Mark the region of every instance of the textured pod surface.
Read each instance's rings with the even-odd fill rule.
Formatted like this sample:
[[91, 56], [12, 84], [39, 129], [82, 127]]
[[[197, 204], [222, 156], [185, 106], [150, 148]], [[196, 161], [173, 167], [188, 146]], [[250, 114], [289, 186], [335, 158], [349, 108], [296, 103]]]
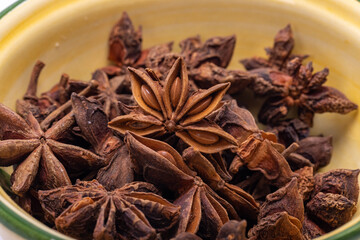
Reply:
[[160, 134], [165, 131], [161, 121], [160, 121], [154, 117], [147, 115], [147, 116], [140, 114], [132, 113], [127, 115], [119, 116], [115, 118], [109, 122], [109, 127], [125, 135], [126, 131], [130, 131], [140, 135], [143, 136], [160, 133]]
[[189, 145], [195, 149], [205, 153], [214, 153], [218, 152], [222, 150], [233, 148], [237, 146], [236, 140], [229, 134], [225, 132], [219, 127], [215, 124], [207, 123], [203, 121], [196, 124], [194, 124], [184, 127], [182, 131], [176, 132], [176, 135]]

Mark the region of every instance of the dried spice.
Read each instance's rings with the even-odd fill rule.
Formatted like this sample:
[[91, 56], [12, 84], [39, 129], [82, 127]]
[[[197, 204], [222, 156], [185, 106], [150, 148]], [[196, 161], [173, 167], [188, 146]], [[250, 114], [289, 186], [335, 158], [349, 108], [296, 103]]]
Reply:
[[117, 116], [118, 116], [124, 113], [121, 109], [121, 106], [119, 106], [119, 101], [124, 102], [132, 102], [131, 95], [127, 94], [120, 94], [127, 88], [128, 80], [125, 75], [115, 77], [110, 80], [109, 79], [105, 72], [101, 70], [96, 70], [93, 74], [92, 78], [98, 82], [98, 86], [97, 88], [98, 92], [95, 98], [103, 104], [104, 111], [110, 120]]
[[272, 67], [281, 71], [287, 64], [290, 61], [295, 57], [299, 57], [302, 59], [306, 58], [306, 55], [300, 56], [292, 55], [291, 53], [294, 47], [294, 40], [290, 24], [288, 25], [279, 31], [276, 35], [274, 39], [274, 43], [272, 48], [266, 48], [266, 52], [269, 57], [268, 59], [258, 57], [254, 57], [249, 59], [245, 59], [241, 60], [241, 62], [247, 70]]
[[151, 78], [156, 76], [149, 70], [150, 75], [144, 73], [135, 69], [129, 68], [132, 84], [133, 95], [142, 111], [134, 111], [127, 115], [119, 116], [109, 122], [109, 126], [123, 134], [128, 130], [140, 135], [162, 135], [166, 133], [173, 133], [189, 145], [206, 153], [212, 153], [237, 146], [234, 138], [216, 125], [202, 119], [216, 109], [226, 91], [229, 87], [229, 84], [218, 84], [207, 90], [199, 90], [188, 97], [188, 80], [186, 67], [181, 58], [178, 58], [172, 67], [165, 81], [165, 86], [162, 86], [158, 80]]
[[289, 215], [287, 212], [283, 211], [284, 212], [278, 212], [261, 219], [259, 223], [255, 227], [249, 231], [250, 240], [277, 240], [282, 239], [303, 240], [301, 232], [302, 226], [301, 222], [296, 218]]
[[[196, 162], [204, 160], [198, 153], [188, 152], [186, 159], [193, 163], [189, 165], [194, 167], [199, 174], [199, 177], [187, 167], [183, 159], [177, 151], [170, 146], [163, 142], [138, 136], [128, 133], [126, 139], [133, 160], [137, 162], [138, 171], [143, 175], [144, 179], [162, 188], [170, 189], [179, 195], [173, 203], [182, 207], [181, 209], [178, 232], [185, 232], [197, 233], [204, 238], [208, 239], [217, 234], [223, 224], [227, 222], [230, 218], [238, 218], [234, 208], [235, 207], [241, 216], [251, 219], [257, 214], [257, 205], [250, 195], [239, 188], [225, 183], [219, 176], [211, 176], [216, 173], [214, 167], [210, 173], [207, 173], [202, 169], [197, 168], [196, 165], [201, 165]], [[204, 168], [210, 170], [211, 163], [207, 162]], [[200, 178], [204, 178], [210, 185], [204, 183]], [[211, 188], [224, 197], [222, 198], [215, 193]], [[190, 154], [196, 154], [196, 156], [187, 156]], [[191, 216], [196, 216], [193, 220]]]
[[141, 26], [136, 32], [127, 13], [124, 12], [119, 22], [115, 24], [111, 32], [109, 40], [109, 54], [108, 59], [112, 61], [121, 66], [124, 65], [132, 65], [140, 58], [141, 54], [142, 35]]
[[240, 221], [232, 220], [223, 225], [216, 239], [217, 240], [231, 240], [229, 239], [238, 240], [247, 240], [246, 235], [246, 221]]
[[89, 182], [78, 181], [75, 185], [63, 187], [51, 190], [38, 192], [43, 207], [49, 218], [55, 218], [55, 223], [57, 230], [75, 238], [88, 239], [156, 239], [156, 232], [162, 232], [167, 230], [177, 223], [179, 215], [179, 208], [157, 195], [157, 191], [155, 187], [148, 183], [136, 182], [129, 184], [110, 192], [106, 191], [96, 180]]
[[304, 219], [304, 212], [303, 199], [298, 190], [297, 183], [297, 179], [293, 178], [289, 183], [275, 192], [271, 194], [267, 195], [266, 200], [262, 205], [260, 209], [260, 213], [258, 217], [260, 219], [278, 212], [286, 211], [289, 215], [298, 219], [302, 223]]
[[61, 136], [66, 131], [74, 124], [75, 120], [72, 113], [67, 115], [45, 132], [42, 131], [39, 124], [32, 114], [23, 112], [24, 119], [3, 105], [0, 105], [0, 111], [2, 124], [0, 128], [1, 140], [1, 166], [8, 166], [14, 164], [19, 164], [16, 168], [12, 175], [12, 190], [17, 194], [21, 195], [28, 191], [30, 187], [34, 182], [35, 178], [39, 177], [38, 184], [41, 189], [49, 189], [71, 184], [67, 170], [73, 173], [82, 172], [85, 170], [99, 168], [105, 164], [105, 160], [101, 157], [87, 150], [74, 145], [63, 143], [57, 141]]
[[319, 221], [328, 225], [332, 229], [340, 226], [347, 222], [351, 219], [354, 214], [356, 210], [356, 203], [353, 201], [339, 194], [327, 193], [319, 192], [307, 203], [306, 207], [311, 217], [312, 217]]
[[307, 167], [304, 167], [295, 171], [296, 174], [299, 174], [295, 177], [297, 177], [298, 185], [298, 190], [304, 201], [308, 200], [309, 199], [312, 192], [313, 192], [315, 183], [313, 173], [313, 168], [311, 167], [305, 166]]
[[302, 231], [304, 239], [306, 240], [310, 240], [321, 236], [325, 234], [325, 231], [323, 230], [312, 221], [311, 221], [306, 215], [303, 223], [303, 227]]
[[293, 40], [290, 25], [279, 31], [275, 39], [274, 47], [268, 51], [270, 56], [268, 60], [256, 58], [244, 60], [242, 61], [247, 69], [252, 69], [250, 72], [257, 75], [257, 79], [253, 82], [251, 88], [257, 95], [268, 96], [259, 113], [259, 119], [262, 123], [269, 124], [273, 124], [278, 122], [287, 117], [291, 108], [296, 107], [298, 111], [298, 118], [310, 126], [312, 126], [314, 113], [334, 112], [344, 114], [357, 109], [357, 105], [348, 100], [344, 94], [337, 90], [331, 87], [323, 86], [329, 73], [327, 68], [313, 74], [313, 68], [311, 62], [306, 65], [301, 65], [304, 57], [291, 55], [291, 51], [293, 47]]
[[319, 192], [339, 194], [344, 196], [352, 201], [357, 202], [359, 194], [358, 177], [360, 170], [336, 169], [337, 170], [332, 170], [328, 172], [316, 174], [314, 178], [315, 182], [314, 194]]
[[[173, 52], [173, 42], [162, 43], [142, 50], [142, 28], [136, 29], [125, 12], [112, 29], [109, 39], [109, 59], [114, 65], [100, 67], [93, 73], [90, 81], [73, 80], [66, 74], [48, 91], [37, 96], [37, 87], [40, 73], [44, 65], [40, 60], [35, 64], [25, 96], [16, 103], [16, 113], [0, 104], [0, 165], [14, 167], [12, 177], [1, 174], [0, 184], [7, 184], [5, 191], [26, 211], [49, 226], [72, 237], [84, 239], [254, 239], [311, 239], [322, 235], [349, 221], [355, 213], [359, 194], [358, 177], [360, 170], [337, 169], [322, 173], [315, 172], [330, 162], [333, 148], [331, 136], [309, 136], [313, 115], [325, 111], [345, 113], [358, 108], [340, 92], [324, 85], [328, 74], [327, 68], [314, 74], [311, 64], [302, 64], [307, 55], [293, 55], [294, 39], [289, 25], [276, 35], [273, 47], [266, 50], [269, 57], [241, 60], [248, 71], [226, 69], [234, 51], [236, 36], [212, 37], [202, 43], [200, 36], [190, 37], [180, 42], [181, 53]], [[249, 88], [257, 95], [267, 99], [260, 110], [259, 119], [255, 119], [250, 111], [245, 108], [248, 104], [244, 88]], [[257, 120], [267, 124], [264, 131], [257, 124]]]

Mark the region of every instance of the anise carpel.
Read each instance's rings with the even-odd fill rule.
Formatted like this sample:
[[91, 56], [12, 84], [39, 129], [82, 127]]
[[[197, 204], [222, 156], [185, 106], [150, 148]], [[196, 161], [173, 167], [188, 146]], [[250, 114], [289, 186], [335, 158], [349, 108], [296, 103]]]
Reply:
[[77, 181], [75, 185], [44, 191], [39, 191], [39, 197], [43, 208], [47, 215], [48, 220], [55, 223], [57, 230], [70, 236], [83, 239], [140, 239], [144, 240], [157, 239], [157, 232], [161, 233], [169, 229], [177, 223], [179, 216], [179, 207], [172, 204], [163, 198], [157, 195], [158, 191], [153, 185], [143, 182], [134, 182], [112, 191], [108, 191], [100, 184], [95, 180], [89, 182], [81, 181]]
[[38, 185], [40, 189], [49, 189], [72, 184], [67, 172], [77, 174], [86, 170], [99, 168], [106, 163], [103, 158], [87, 150], [77, 146], [58, 141], [62, 136], [75, 122], [73, 112], [68, 114], [46, 131], [42, 131], [38, 122], [30, 112], [21, 112], [23, 118], [8, 108], [0, 104], [0, 119], [2, 123], [0, 127], [0, 137], [2, 140], [0, 143], [0, 166], [8, 166], [14, 164], [18, 164], [12, 175], [12, 189], [16, 194], [21, 195], [27, 192], [31, 185]]
[[175, 62], [166, 78], [164, 87], [150, 69], [149, 71], [150, 75], [135, 69], [129, 68], [132, 84], [132, 91], [135, 99], [142, 111], [134, 111], [127, 115], [119, 116], [110, 121], [109, 126], [123, 134], [128, 130], [140, 135], [155, 135], [160, 136], [166, 133], [173, 133], [189, 145], [206, 153], [213, 153], [236, 146], [236, 141], [231, 135], [222, 130], [219, 126], [204, 119], [208, 115], [217, 108], [223, 96], [230, 85], [229, 83], [219, 84], [214, 86], [207, 90], [198, 90], [189, 96], [189, 89], [187, 72], [185, 64], [180, 57]]
[[[131, 133], [126, 133], [126, 139], [132, 159], [136, 162], [136, 171], [142, 174], [145, 180], [154, 184], [162, 189], [169, 189], [173, 191], [176, 198], [174, 204], [181, 206], [180, 218], [177, 233], [184, 232], [189, 232], [196, 233], [206, 239], [216, 236], [222, 225], [231, 219], [238, 219], [240, 216], [252, 220], [256, 217], [258, 209], [258, 205], [251, 196], [241, 189], [233, 185], [225, 183], [217, 173], [214, 167], [198, 152], [191, 149], [187, 151], [186, 158], [196, 172], [190, 170], [178, 152], [166, 143], [160, 141], [142, 137]], [[207, 168], [211, 172], [206, 172]], [[208, 186], [205, 182], [209, 182]], [[198, 171], [199, 176], [196, 175]]]

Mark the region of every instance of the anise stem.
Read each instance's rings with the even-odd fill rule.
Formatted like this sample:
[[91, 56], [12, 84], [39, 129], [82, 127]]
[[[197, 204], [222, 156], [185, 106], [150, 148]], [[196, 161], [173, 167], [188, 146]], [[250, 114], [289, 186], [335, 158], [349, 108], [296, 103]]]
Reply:
[[38, 60], [35, 65], [33, 69], [28, 87], [26, 92], [23, 99], [36, 97], [38, 80], [40, 74], [45, 65], [44, 63]]

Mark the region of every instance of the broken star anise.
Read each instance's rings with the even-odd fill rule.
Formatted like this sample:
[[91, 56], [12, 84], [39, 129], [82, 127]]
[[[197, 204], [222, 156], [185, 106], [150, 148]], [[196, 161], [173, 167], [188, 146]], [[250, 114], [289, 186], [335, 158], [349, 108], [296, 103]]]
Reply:
[[[170, 189], [175, 193], [176, 199], [173, 204], [181, 206], [180, 218], [177, 233], [186, 232], [196, 233], [205, 239], [210, 239], [217, 234], [223, 224], [232, 219], [239, 219], [239, 216], [252, 220], [257, 217], [258, 205], [252, 197], [240, 188], [224, 182], [216, 172], [211, 163], [201, 158], [200, 153], [188, 151], [188, 161], [192, 161], [192, 167], [196, 166], [196, 171], [202, 171], [197, 177], [195, 172], [188, 168], [183, 159], [177, 151], [167, 144], [163, 142], [139, 136], [132, 133], [127, 133], [125, 138], [129, 148], [132, 159], [136, 162], [136, 171], [141, 174], [146, 181], [150, 182], [163, 189]], [[211, 166], [211, 173], [206, 173], [204, 169]], [[210, 186], [203, 182], [202, 177], [209, 182]]]
[[158, 136], [167, 133], [173, 133], [189, 145], [205, 153], [213, 153], [236, 146], [236, 141], [231, 135], [222, 130], [219, 126], [204, 119], [208, 115], [217, 108], [223, 96], [230, 85], [229, 83], [219, 84], [214, 86], [207, 90], [198, 90], [189, 96], [189, 89], [187, 71], [184, 61], [180, 58], [178, 58], [169, 72], [165, 81], [165, 87], [161, 83], [149, 69], [149, 75], [137, 69], [129, 68], [132, 84], [132, 91], [135, 99], [142, 111], [134, 111], [127, 115], [119, 116], [109, 122], [109, 126], [123, 134], [127, 131], [130, 131], [143, 136], [152, 134]]
[[105, 164], [105, 160], [101, 157], [87, 150], [77, 146], [60, 142], [62, 136], [75, 122], [74, 115], [70, 113], [60, 120], [45, 132], [42, 131], [38, 122], [30, 112], [22, 112], [23, 118], [0, 103], [0, 119], [2, 123], [0, 127], [0, 139], [3, 139], [0, 143], [0, 166], [8, 166], [14, 164], [18, 164], [12, 175], [12, 191], [19, 195], [25, 194], [34, 183], [36, 177], [38, 178], [37, 185], [42, 189], [50, 189], [71, 184], [67, 170], [72, 173], [80, 173], [86, 170], [99, 168]]
[[180, 209], [155, 193], [159, 192], [153, 185], [143, 182], [134, 182], [112, 191], [108, 191], [100, 184], [95, 179], [89, 182], [83, 181], [77, 181], [75, 185], [62, 187], [55, 189], [44, 191], [39, 191], [39, 196], [42, 207], [47, 215], [48, 220], [55, 223], [57, 230], [70, 236], [83, 239], [140, 239], [144, 240], [157, 239], [157, 232], [162, 232], [168, 230], [177, 223], [179, 216]]

